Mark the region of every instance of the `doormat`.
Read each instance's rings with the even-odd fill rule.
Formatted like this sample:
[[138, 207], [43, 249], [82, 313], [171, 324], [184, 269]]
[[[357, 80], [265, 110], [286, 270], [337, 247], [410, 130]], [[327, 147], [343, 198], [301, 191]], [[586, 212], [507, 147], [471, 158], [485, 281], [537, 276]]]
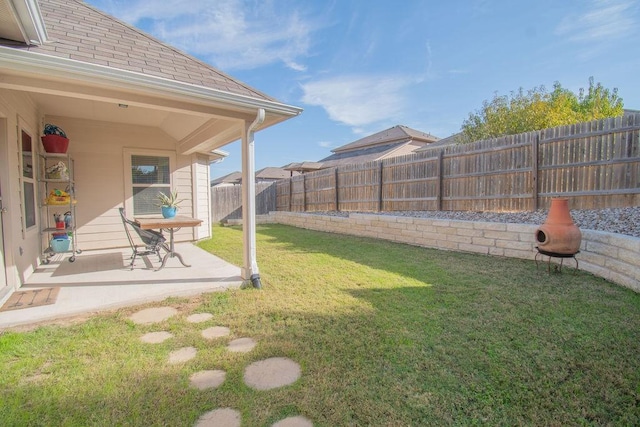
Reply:
[[60, 288], [58, 287], [54, 287], [52, 288], [47, 288], [24, 291], [20, 291], [14, 292], [0, 309], [0, 312], [4, 311], [8, 311], [54, 304], [56, 301]]

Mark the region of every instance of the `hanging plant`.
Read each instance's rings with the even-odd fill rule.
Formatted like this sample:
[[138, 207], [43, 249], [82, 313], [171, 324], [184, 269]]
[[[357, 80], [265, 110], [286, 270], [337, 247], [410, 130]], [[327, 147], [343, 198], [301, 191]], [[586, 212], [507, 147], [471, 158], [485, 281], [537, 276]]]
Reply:
[[54, 125], [50, 124], [46, 124], [41, 138], [45, 152], [50, 153], [66, 153], [69, 144], [69, 140], [66, 135], [64, 131], [60, 128]]
[[68, 138], [67, 137], [65, 133], [62, 129], [57, 126], [50, 124], [46, 124], [44, 128], [43, 134], [46, 135], [56, 135], [60, 136], [64, 138]]

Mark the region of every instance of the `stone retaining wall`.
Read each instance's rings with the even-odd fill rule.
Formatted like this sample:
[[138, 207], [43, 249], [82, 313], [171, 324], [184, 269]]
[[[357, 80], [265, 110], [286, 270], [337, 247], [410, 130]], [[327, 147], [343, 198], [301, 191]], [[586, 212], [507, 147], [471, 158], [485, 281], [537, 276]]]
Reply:
[[[419, 246], [439, 249], [534, 260], [536, 252], [535, 231], [538, 225], [488, 222], [476, 222], [384, 215], [352, 213], [347, 217], [320, 215], [279, 211], [260, 218], [260, 223], [270, 222], [284, 224], [307, 229], [336, 233], [370, 237]], [[576, 257], [579, 262], [579, 268], [636, 291], [640, 293], [640, 238], [617, 234], [590, 230], [582, 230], [582, 240], [580, 252]], [[564, 263], [572, 267], [573, 259]]]

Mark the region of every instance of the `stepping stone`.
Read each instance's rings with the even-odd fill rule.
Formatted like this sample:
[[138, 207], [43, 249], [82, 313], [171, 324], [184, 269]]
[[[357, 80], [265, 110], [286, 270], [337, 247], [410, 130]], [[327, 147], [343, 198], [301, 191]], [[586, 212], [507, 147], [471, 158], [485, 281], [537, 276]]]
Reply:
[[158, 307], [154, 308], [150, 308], [142, 310], [130, 316], [130, 320], [131, 320], [136, 324], [147, 324], [158, 323], [168, 319], [173, 316], [178, 312], [175, 308], [169, 307]]
[[198, 427], [241, 427], [241, 413], [230, 408], [223, 408], [210, 411], [202, 415], [198, 420], [195, 426]]
[[204, 322], [212, 318], [213, 316], [212, 314], [208, 313], [198, 313], [190, 315], [186, 318], [187, 322], [192, 323], [199, 323]]
[[173, 337], [173, 334], [165, 331], [160, 331], [158, 332], [153, 332], [143, 335], [140, 339], [142, 342], [154, 344], [161, 343], [168, 339]]
[[245, 369], [244, 376], [244, 381], [248, 386], [257, 390], [268, 390], [289, 385], [298, 380], [301, 374], [300, 366], [295, 362], [290, 359], [281, 357], [275, 357], [255, 362], [251, 364]]
[[222, 337], [227, 336], [230, 334], [230, 329], [226, 327], [219, 326], [215, 326], [206, 329], [201, 332], [202, 336], [206, 339], [214, 339]]
[[227, 347], [229, 351], [234, 352], [249, 352], [255, 347], [256, 343], [253, 339], [249, 338], [239, 338], [230, 342]]
[[289, 417], [273, 424], [272, 427], [313, 427], [313, 423], [305, 417], [301, 416], [295, 416], [293, 417]]
[[184, 347], [169, 353], [169, 364], [175, 364], [182, 363], [192, 359], [196, 356], [197, 350], [193, 347]]
[[191, 375], [190, 379], [190, 383], [192, 387], [202, 390], [219, 387], [224, 381], [226, 375], [225, 371], [219, 370], [208, 370], [206, 371], [200, 371], [195, 373]]

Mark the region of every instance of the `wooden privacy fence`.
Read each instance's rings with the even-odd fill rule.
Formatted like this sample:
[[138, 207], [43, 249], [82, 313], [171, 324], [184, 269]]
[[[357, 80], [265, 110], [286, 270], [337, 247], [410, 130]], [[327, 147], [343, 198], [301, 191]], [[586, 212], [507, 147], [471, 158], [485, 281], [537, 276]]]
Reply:
[[589, 209], [640, 205], [640, 114], [593, 121], [465, 144], [432, 148], [416, 154], [372, 162], [332, 168], [277, 181], [277, 211], [395, 211], [418, 210], [503, 211], [522, 211], [548, 207], [552, 197], [569, 197], [572, 209]]
[[[225, 221], [231, 219], [242, 219], [242, 189], [241, 185], [215, 187], [211, 188], [211, 205], [212, 221], [215, 222]], [[267, 183], [256, 183], [256, 214], [261, 215], [276, 210], [276, 189], [274, 181]]]

